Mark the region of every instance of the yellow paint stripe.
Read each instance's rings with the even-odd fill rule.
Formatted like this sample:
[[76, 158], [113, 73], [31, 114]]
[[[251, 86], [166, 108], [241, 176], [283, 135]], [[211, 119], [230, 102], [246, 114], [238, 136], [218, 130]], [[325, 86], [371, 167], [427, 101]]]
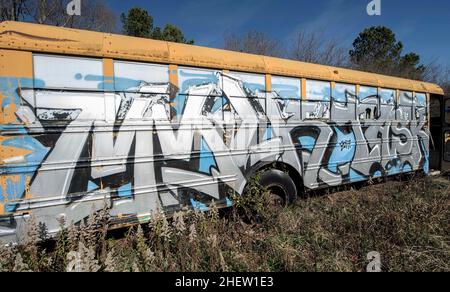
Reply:
[[307, 90], [306, 86], [307, 80], [306, 78], [302, 78], [301, 81], [301, 86], [302, 96], [302, 100], [306, 100], [307, 98]]
[[271, 92], [272, 90], [272, 81], [271, 76], [270, 74], [266, 74], [265, 76], [265, 80], [266, 90], [267, 92]]
[[5, 50], [0, 50], [0, 76], [5, 77], [29, 78], [33, 78], [33, 69], [32, 52], [21, 51]]
[[104, 77], [110, 78], [114, 77], [114, 63], [113, 59], [108, 58], [104, 58], [103, 61], [103, 73]]
[[266, 91], [268, 92], [272, 91], [272, 75], [268, 74], [266, 74]]
[[172, 64], [170, 65], [169, 66], [169, 80], [172, 85], [178, 88], [179, 84], [177, 83], [179, 82], [178, 77], [178, 66], [173, 64]]

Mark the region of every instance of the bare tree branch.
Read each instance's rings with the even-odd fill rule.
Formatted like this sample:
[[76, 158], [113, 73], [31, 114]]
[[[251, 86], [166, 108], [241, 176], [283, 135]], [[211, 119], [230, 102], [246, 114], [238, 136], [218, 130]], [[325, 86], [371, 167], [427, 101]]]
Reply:
[[225, 41], [224, 48], [228, 50], [269, 56], [278, 57], [284, 57], [285, 53], [283, 48], [278, 41], [271, 38], [265, 34], [261, 32], [255, 31], [251, 31], [247, 33], [242, 35], [230, 34], [225, 36]]
[[349, 67], [349, 63], [346, 49], [340, 45], [338, 41], [333, 39], [327, 39], [322, 33], [316, 32], [311, 33], [303, 31], [299, 31], [296, 37], [291, 42], [288, 57], [295, 60], [326, 65], [345, 67]]
[[24, 13], [25, 15], [24, 7], [24, 3], [29, 0], [0, 0], [0, 21], [5, 21], [10, 20], [15, 21], [19, 21], [24, 19]]

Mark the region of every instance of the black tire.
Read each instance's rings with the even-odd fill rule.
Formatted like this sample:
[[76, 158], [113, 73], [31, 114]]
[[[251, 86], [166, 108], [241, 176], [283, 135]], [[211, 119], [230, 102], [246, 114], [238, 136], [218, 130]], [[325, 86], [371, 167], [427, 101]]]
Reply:
[[261, 186], [267, 189], [270, 193], [275, 195], [279, 197], [281, 205], [286, 206], [293, 204], [297, 198], [298, 193], [297, 188], [294, 182], [290, 176], [284, 172], [276, 169], [270, 169], [262, 172], [261, 174], [259, 182]]

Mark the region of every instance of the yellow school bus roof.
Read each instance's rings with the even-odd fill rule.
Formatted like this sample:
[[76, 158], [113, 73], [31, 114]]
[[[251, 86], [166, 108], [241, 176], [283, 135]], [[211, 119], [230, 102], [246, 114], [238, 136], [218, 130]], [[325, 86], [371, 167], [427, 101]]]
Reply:
[[371, 86], [437, 94], [444, 95], [443, 90], [437, 85], [429, 83], [334, 67], [263, 56], [190, 45], [96, 32], [19, 22], [8, 22], [0, 22], [0, 48], [36, 52], [97, 57], [180, 65], [267, 74], [315, 79]]

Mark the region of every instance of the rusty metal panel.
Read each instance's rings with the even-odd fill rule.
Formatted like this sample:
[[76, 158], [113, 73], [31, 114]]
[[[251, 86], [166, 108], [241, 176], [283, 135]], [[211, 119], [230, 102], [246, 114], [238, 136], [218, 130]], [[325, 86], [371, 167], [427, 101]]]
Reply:
[[18, 22], [4, 22], [0, 24], [0, 43], [2, 48], [8, 49], [25, 50], [37, 52], [50, 52], [64, 54], [87, 54], [98, 55], [102, 54], [103, 48], [103, 42], [106, 35], [101, 33], [64, 28], [60, 28], [52, 26], [42, 25], [36, 25]]
[[153, 62], [160, 63], [170, 63], [168, 44], [167, 42], [148, 39], [140, 38], [109, 34], [104, 34], [104, 45], [101, 51], [102, 54], [117, 59], [121, 59]]

